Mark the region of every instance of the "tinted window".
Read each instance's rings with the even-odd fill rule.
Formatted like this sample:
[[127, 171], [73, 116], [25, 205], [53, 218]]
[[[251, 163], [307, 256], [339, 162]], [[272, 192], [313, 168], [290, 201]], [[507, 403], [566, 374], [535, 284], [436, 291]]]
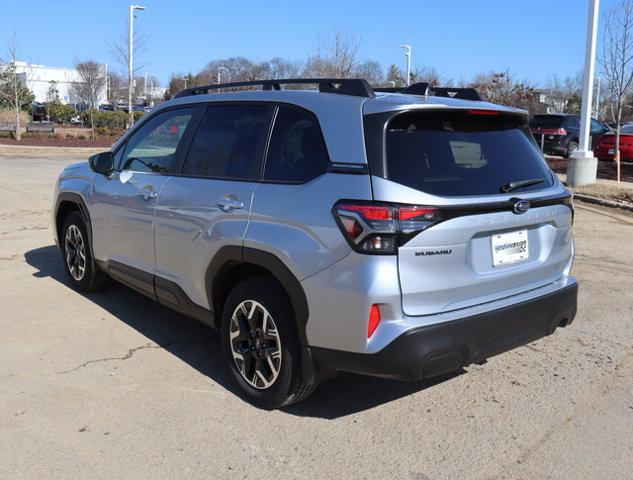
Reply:
[[194, 113], [194, 109], [176, 109], [159, 114], [145, 123], [141, 128], [130, 137], [125, 148], [125, 153], [120, 157], [119, 170], [132, 170], [136, 171], [165, 173], [170, 171], [174, 164], [177, 148], [182, 137]]
[[260, 176], [263, 152], [270, 123], [270, 107], [262, 105], [214, 105], [208, 107], [196, 132], [188, 153], [183, 173], [190, 175], [218, 178], [258, 180]]
[[606, 128], [601, 123], [594, 119], [591, 119], [591, 129], [590, 127], [591, 132], [602, 132], [606, 131]]
[[580, 124], [579, 119], [578, 117], [572, 116], [567, 119], [566, 126], [569, 128], [580, 128]]
[[500, 194], [500, 188], [510, 182], [540, 178], [546, 179], [544, 183], [520, 189], [516, 192], [535, 190], [552, 185], [551, 175], [524, 124], [514, 117], [431, 112], [433, 113], [409, 113], [400, 115], [389, 123], [386, 136], [387, 166], [387, 178], [404, 185], [432, 194], [444, 196], [491, 195]]
[[310, 180], [325, 172], [328, 164], [328, 156], [318, 123], [312, 115], [304, 111], [281, 106], [277, 115], [266, 162], [264, 179], [271, 181], [278, 181], [298, 183]]
[[553, 115], [535, 115], [529, 122], [529, 126], [533, 128], [539, 128], [537, 127], [546, 128], [560, 128], [565, 120], [565, 116]]

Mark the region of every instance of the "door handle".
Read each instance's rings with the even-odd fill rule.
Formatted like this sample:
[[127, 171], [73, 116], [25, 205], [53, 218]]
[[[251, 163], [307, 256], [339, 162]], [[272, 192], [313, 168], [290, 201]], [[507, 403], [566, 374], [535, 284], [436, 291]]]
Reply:
[[150, 190], [144, 189], [142, 189], [139, 193], [140, 196], [146, 201], [150, 200], [158, 197], [158, 192]]
[[235, 198], [226, 197], [222, 197], [218, 200], [217, 204], [220, 209], [225, 212], [229, 212], [236, 209], [242, 209], [244, 206], [243, 202], [240, 201]]

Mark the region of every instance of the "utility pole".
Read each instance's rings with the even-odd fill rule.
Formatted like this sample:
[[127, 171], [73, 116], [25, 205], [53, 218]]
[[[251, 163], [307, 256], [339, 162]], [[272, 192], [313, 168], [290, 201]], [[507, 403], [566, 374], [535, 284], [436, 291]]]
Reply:
[[407, 59], [407, 68], [406, 85], [410, 87], [411, 79], [411, 53], [412, 49], [411, 45], [405, 44], [399, 46], [404, 49], [405, 49], [405, 55]]
[[146, 10], [146, 7], [138, 5], [129, 5], [129, 28], [128, 51], [128, 98], [129, 120], [129, 126], [132, 127], [134, 122], [134, 114], [132, 106], [132, 103], [134, 75], [133, 64], [133, 42], [134, 12], [136, 10]]
[[579, 145], [577, 150], [573, 152], [569, 161], [567, 172], [567, 184], [573, 187], [587, 184], [595, 183], [597, 174], [597, 161], [590, 147], [590, 125], [593, 102], [593, 87], [595, 68], [597, 32], [599, 13], [599, 0], [589, 0], [585, 62], [581, 119]]

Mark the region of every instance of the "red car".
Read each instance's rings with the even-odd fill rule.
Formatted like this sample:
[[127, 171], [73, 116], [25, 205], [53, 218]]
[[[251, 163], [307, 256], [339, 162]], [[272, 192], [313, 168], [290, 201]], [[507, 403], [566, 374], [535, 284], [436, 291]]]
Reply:
[[[615, 132], [610, 132], [601, 136], [597, 146], [594, 150], [594, 155], [600, 160], [608, 160], [613, 161], [615, 158]], [[633, 125], [626, 125], [621, 127], [620, 138], [620, 156], [621, 160], [633, 160]]]

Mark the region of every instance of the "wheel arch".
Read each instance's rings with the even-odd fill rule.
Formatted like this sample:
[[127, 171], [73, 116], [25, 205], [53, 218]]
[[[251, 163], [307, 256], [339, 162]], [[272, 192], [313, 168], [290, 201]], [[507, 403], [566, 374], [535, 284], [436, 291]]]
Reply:
[[271, 253], [249, 247], [233, 246], [225, 246], [220, 249], [213, 258], [207, 270], [205, 279], [207, 295], [211, 308], [214, 313], [216, 327], [220, 327], [224, 303], [232, 288], [241, 281], [247, 278], [264, 274], [271, 275], [278, 283], [287, 295], [294, 313], [300, 342], [303, 346], [307, 346], [306, 331], [306, 326], [309, 314], [307, 299], [303, 288], [298, 280], [283, 262], [278, 257]]
[[80, 194], [72, 192], [61, 192], [56, 199], [55, 208], [55, 216], [54, 214], [56, 232], [59, 246], [61, 243], [61, 230], [63, 226], [65, 218], [73, 211], [79, 211], [83, 218], [86, 225], [91, 256], [94, 258], [93, 251], [92, 225], [90, 215], [87, 207], [83, 198]]

